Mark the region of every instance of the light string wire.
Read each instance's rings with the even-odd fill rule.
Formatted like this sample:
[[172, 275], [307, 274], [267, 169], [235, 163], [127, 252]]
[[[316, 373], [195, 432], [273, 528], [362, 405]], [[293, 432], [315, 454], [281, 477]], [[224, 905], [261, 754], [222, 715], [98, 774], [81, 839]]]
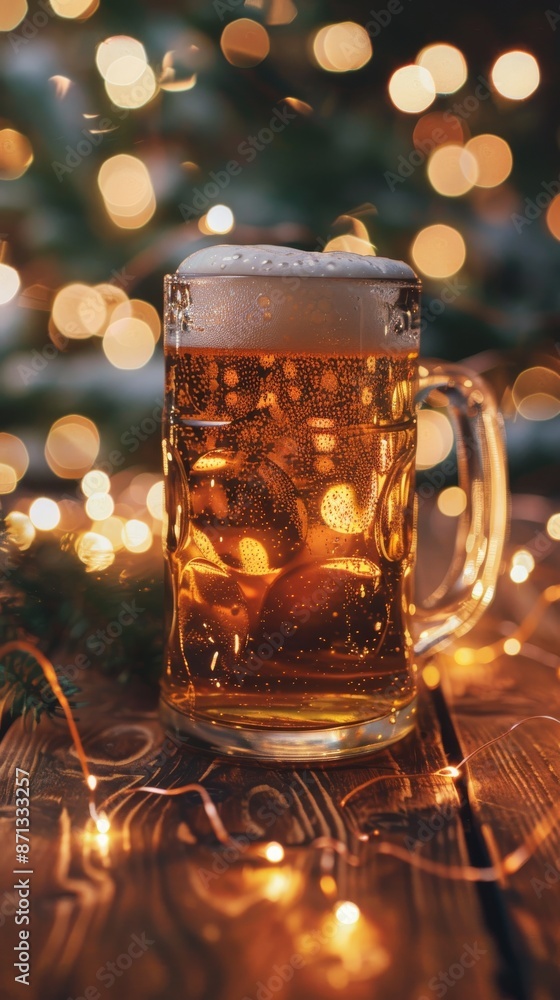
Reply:
[[[426, 872], [448, 879], [466, 881], [492, 881], [518, 872], [555, 828], [560, 817], [560, 802], [547, 815], [537, 822], [522, 844], [496, 864], [486, 867], [447, 865], [424, 857], [390, 841], [371, 840], [370, 835], [359, 832], [352, 824], [352, 831], [360, 843], [367, 842], [375, 853], [389, 855]], [[0, 658], [11, 652], [25, 652], [34, 658], [41, 668], [63, 710], [76, 751], [89, 795], [89, 811], [99, 833], [105, 836], [111, 825], [105, 811], [98, 811], [94, 794], [99, 780], [90, 772], [86, 753], [69, 702], [61, 687], [53, 664], [45, 654], [30, 642], [23, 640], [13, 640], [0, 646]], [[343, 810], [353, 796], [376, 783], [391, 780], [424, 780], [438, 776], [454, 780], [461, 775], [460, 769], [479, 753], [504, 739], [520, 727], [532, 721], [551, 721], [560, 726], [560, 719], [549, 715], [533, 715], [517, 721], [505, 731], [470, 752], [455, 766], [447, 766], [431, 774], [421, 773], [377, 776], [359, 786], [341, 800], [340, 805]], [[235, 846], [235, 839], [229, 835], [206, 788], [200, 784], [193, 782], [168, 789], [150, 785], [117, 790], [104, 803], [105, 810], [118, 795], [141, 793], [172, 797], [194, 792], [200, 796], [205, 813], [217, 840], [224, 846]], [[550, 605], [560, 599], [560, 585], [547, 587], [539, 596], [534, 605], [509, 639], [516, 638], [521, 644], [529, 637]], [[310, 848], [338, 853], [350, 865], [357, 866], [362, 863], [343, 841], [324, 836], [311, 841]], [[504, 652], [504, 639], [478, 650], [464, 648], [475, 659], [480, 651], [495, 657]]]

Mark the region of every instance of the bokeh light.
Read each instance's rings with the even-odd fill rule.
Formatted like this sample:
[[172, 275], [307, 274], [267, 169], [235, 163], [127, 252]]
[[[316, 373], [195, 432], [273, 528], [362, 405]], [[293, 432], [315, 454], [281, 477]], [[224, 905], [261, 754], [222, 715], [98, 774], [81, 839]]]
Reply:
[[509, 574], [511, 579], [515, 583], [520, 584], [526, 582], [529, 577], [529, 572], [524, 566], [520, 565], [513, 565], [510, 570]]
[[426, 69], [430, 74], [434, 82], [436, 93], [441, 94], [450, 94], [458, 90], [465, 82], [467, 78], [467, 64], [461, 51], [454, 46], [444, 43], [438, 43], [426, 47], [419, 54], [416, 60], [417, 64]]
[[0, 132], [0, 180], [15, 180], [21, 177], [33, 161], [33, 151], [29, 140], [21, 133], [11, 128], [2, 128]]
[[39, 530], [46, 531], [52, 530], [56, 528], [60, 521], [60, 511], [56, 502], [49, 498], [45, 497], [38, 497], [32, 503], [29, 510], [29, 517], [34, 527]]
[[420, 470], [428, 469], [445, 460], [450, 452], [453, 445], [453, 431], [449, 420], [444, 413], [436, 410], [420, 409], [418, 413], [418, 430], [416, 460], [416, 467]]
[[518, 639], [514, 637], [510, 637], [504, 641], [503, 645], [503, 649], [506, 654], [510, 656], [515, 656], [520, 652], [521, 648], [521, 644]]
[[284, 859], [285, 853], [283, 846], [280, 843], [272, 841], [267, 844], [264, 853], [267, 860], [271, 863], [279, 863]]
[[14, 491], [17, 485], [17, 477], [13, 467], [2, 462], [0, 462], [0, 494], [8, 494]]
[[400, 68], [394, 72], [389, 82], [389, 95], [396, 108], [407, 113], [414, 114], [423, 111], [433, 103], [436, 94], [434, 82], [429, 71], [422, 67], [412, 64]]
[[524, 567], [530, 575], [535, 567], [535, 560], [531, 552], [525, 549], [520, 549], [513, 554], [512, 561], [512, 565], [516, 566], [519, 565]]
[[113, 546], [109, 538], [97, 532], [91, 531], [87, 531], [80, 535], [76, 543], [76, 550], [78, 557], [86, 566], [86, 570], [90, 572], [101, 571], [109, 567], [113, 562], [115, 557]]
[[13, 543], [22, 551], [27, 550], [34, 541], [36, 534], [35, 528], [29, 516], [20, 511], [11, 511], [6, 516], [5, 520], [8, 536]]
[[518, 412], [523, 417], [528, 420], [537, 421], [552, 419], [560, 413], [560, 374], [543, 366], [535, 366], [522, 372], [515, 381], [512, 391], [512, 398]]
[[240, 68], [248, 68], [256, 66], [266, 58], [270, 50], [270, 42], [267, 30], [264, 26], [249, 18], [239, 18], [226, 25], [221, 35], [220, 44], [223, 54], [229, 63]]
[[476, 182], [478, 175], [478, 168], [476, 159], [467, 149], [457, 145], [452, 144], [441, 146], [433, 152], [428, 163], [428, 177], [433, 187], [439, 194], [449, 197], [456, 197], [464, 194], [470, 190]]
[[554, 197], [547, 210], [546, 217], [546, 224], [551, 234], [558, 240], [560, 240], [560, 194]]
[[146, 497], [146, 505], [151, 515], [157, 520], [163, 520], [164, 512], [164, 484], [163, 480], [159, 480], [151, 486]]
[[149, 526], [143, 521], [136, 519], [131, 519], [126, 521], [122, 529], [122, 540], [125, 547], [128, 551], [135, 553], [142, 553], [148, 550], [151, 546], [153, 537]]
[[456, 517], [461, 515], [467, 507], [467, 497], [465, 491], [461, 488], [457, 486], [452, 486], [441, 491], [438, 496], [437, 505], [440, 512], [449, 517]]
[[111, 485], [109, 476], [101, 470], [92, 469], [83, 476], [81, 483], [81, 487], [82, 491], [86, 497], [90, 497], [95, 494], [104, 493], [108, 493]]
[[146, 52], [142, 43], [133, 37], [124, 35], [110, 37], [101, 42], [97, 48], [95, 59], [98, 70], [105, 81], [123, 85], [135, 83], [141, 76], [148, 64]]
[[547, 522], [546, 529], [548, 534], [552, 539], [560, 541], [560, 513], [555, 513], [549, 518]]
[[50, 0], [50, 4], [55, 14], [62, 18], [71, 19], [79, 19], [84, 20], [92, 15], [99, 7], [100, 0]]
[[[110, 80], [105, 80], [105, 88], [109, 97], [117, 107], [128, 109], [138, 109], [148, 103], [157, 94], [158, 86], [154, 72], [150, 66], [145, 66], [140, 77], [129, 83], [117, 83]], [[112, 65], [112, 70], [116, 73], [119, 68], [117, 63]]]
[[338, 922], [343, 925], [351, 925], [357, 923], [360, 918], [360, 911], [358, 906], [352, 901], [341, 901], [336, 904], [334, 910], [335, 916]]
[[136, 157], [128, 154], [118, 154], [103, 162], [98, 174], [98, 184], [109, 216], [115, 223], [123, 228], [138, 228], [146, 223], [152, 217], [156, 206], [154, 193], [150, 175], [144, 163]]
[[224, 234], [230, 232], [234, 225], [234, 217], [231, 209], [227, 206], [222, 204], [218, 204], [209, 209], [205, 217], [205, 222], [208, 232], [216, 234]]
[[100, 444], [99, 434], [94, 423], [87, 418], [79, 415], [68, 415], [55, 422], [50, 429], [45, 446], [45, 456], [49, 466], [55, 474], [62, 478], [82, 478], [90, 469], [98, 455]]
[[414, 240], [411, 250], [412, 257], [418, 269], [428, 277], [443, 278], [453, 275], [463, 266], [466, 256], [466, 249], [464, 241], [460, 233], [452, 227], [442, 224], [436, 224], [427, 227], [420, 231]]
[[488, 134], [481, 134], [470, 139], [466, 144], [465, 149], [475, 158], [478, 169], [475, 182], [476, 187], [489, 188], [495, 187], [504, 182], [512, 171], [513, 159], [510, 147], [506, 141], [496, 135]]
[[354, 22], [348, 21], [328, 25], [321, 28], [313, 38], [313, 53], [317, 63], [323, 70], [340, 73], [359, 70], [371, 59], [373, 51], [369, 35], [364, 27]]
[[52, 319], [57, 330], [66, 337], [70, 339], [84, 339], [101, 332], [107, 317], [107, 308], [103, 297], [99, 291], [83, 283], [72, 283], [59, 290], [55, 297], [52, 308]]
[[492, 68], [491, 73], [492, 82], [497, 92], [502, 96], [511, 100], [523, 100], [532, 95], [540, 83], [540, 73], [538, 63], [534, 56], [527, 52], [519, 50], [515, 50], [503, 54], [497, 59]]
[[0, 433], [0, 462], [12, 468], [18, 481], [25, 475], [29, 465], [29, 457], [27, 449], [22, 441], [16, 436], [6, 432]]
[[124, 518], [113, 515], [99, 521], [93, 521], [91, 530], [108, 538], [115, 552], [120, 550], [124, 547], [122, 537], [122, 533], [125, 522]]
[[415, 125], [413, 133], [413, 143], [416, 148], [428, 153], [436, 147], [451, 143], [458, 145], [463, 145], [467, 126], [457, 116], [447, 112], [430, 112], [421, 117]]
[[20, 278], [17, 270], [9, 265], [0, 263], [0, 305], [4, 305], [11, 301], [17, 293], [20, 287]]
[[28, 12], [28, 5], [27, 0], [2, 0], [0, 7], [0, 31], [11, 31], [17, 27], [25, 17]]
[[85, 510], [88, 517], [92, 520], [103, 520], [111, 516], [114, 510], [114, 502], [109, 493], [103, 492], [93, 494], [86, 500]]
[[282, 25], [291, 23], [296, 17], [298, 12], [296, 7], [292, 0], [270, 0], [270, 4], [266, 16], [266, 22], [271, 25]]
[[150, 327], [153, 337], [155, 343], [161, 335], [161, 320], [158, 312], [151, 304], [143, 300], [137, 299], [129, 299], [125, 297], [125, 301], [116, 306], [111, 316], [111, 322], [121, 319], [130, 317], [141, 320]]
[[125, 370], [133, 370], [143, 367], [151, 358], [154, 352], [155, 344], [153, 334], [149, 325], [142, 320], [134, 317], [126, 317], [113, 321], [108, 327], [102, 340], [103, 349], [107, 358], [114, 367]]

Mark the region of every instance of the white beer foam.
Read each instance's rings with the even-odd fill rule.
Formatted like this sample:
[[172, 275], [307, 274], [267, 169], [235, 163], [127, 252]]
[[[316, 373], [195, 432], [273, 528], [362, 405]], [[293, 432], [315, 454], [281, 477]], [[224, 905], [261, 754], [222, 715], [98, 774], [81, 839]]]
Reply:
[[269, 276], [302, 276], [398, 280], [416, 280], [416, 274], [406, 263], [386, 258], [337, 251], [317, 252], [303, 251], [288, 247], [269, 245], [244, 246], [236, 245], [218, 245], [204, 248], [188, 256], [178, 268], [178, 273], [206, 276], [217, 274], [243, 276], [258, 274]]
[[178, 346], [231, 350], [284, 351], [312, 353], [405, 353], [418, 348], [418, 318], [395, 306], [400, 294], [400, 282], [417, 280], [414, 271], [403, 262], [342, 252], [317, 253], [276, 246], [234, 246], [222, 245], [204, 248], [192, 254], [178, 268], [177, 277], [185, 280], [188, 287], [185, 323], [180, 333], [168, 326], [168, 338]]

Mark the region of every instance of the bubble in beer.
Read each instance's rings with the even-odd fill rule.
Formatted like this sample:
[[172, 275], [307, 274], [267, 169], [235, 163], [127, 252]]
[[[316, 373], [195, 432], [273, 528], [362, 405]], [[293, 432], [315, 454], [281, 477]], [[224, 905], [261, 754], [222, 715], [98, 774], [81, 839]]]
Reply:
[[218, 449], [202, 456], [194, 462], [189, 477], [192, 524], [207, 536], [219, 558], [228, 566], [245, 572], [259, 574], [279, 569], [291, 560], [303, 545], [306, 532], [305, 509], [290, 479], [276, 464], [261, 456], [241, 451]]
[[[329, 648], [338, 654], [350, 656], [346, 669], [357, 669], [356, 661], [376, 653], [386, 631], [388, 612], [380, 568], [367, 558], [348, 558], [328, 559], [318, 563], [309, 563], [281, 576], [272, 586], [267, 596], [261, 618], [263, 628], [268, 634], [283, 635], [282, 649], [305, 652]], [[336, 660], [336, 669], [345, 670], [344, 660]]]
[[201, 669], [209, 674], [219, 675], [225, 669], [231, 669], [246, 646], [249, 626], [249, 617], [245, 600], [239, 587], [226, 570], [202, 559], [193, 559], [185, 566], [180, 583], [178, 603], [180, 643], [187, 665], [196, 661], [197, 671]]

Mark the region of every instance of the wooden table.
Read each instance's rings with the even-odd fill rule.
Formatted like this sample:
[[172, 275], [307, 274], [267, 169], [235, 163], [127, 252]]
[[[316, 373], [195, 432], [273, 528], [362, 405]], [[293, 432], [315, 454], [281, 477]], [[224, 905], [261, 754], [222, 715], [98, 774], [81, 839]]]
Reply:
[[[559, 801], [560, 725], [534, 721], [477, 756], [458, 781], [434, 774], [527, 715], [560, 715], [560, 692], [553, 649], [559, 644], [552, 609], [526, 655], [503, 657], [488, 665], [461, 667], [440, 656], [441, 688], [422, 690], [418, 731], [398, 744], [350, 767], [298, 770], [242, 766], [179, 751], [166, 752], [154, 697], [141, 688], [91, 677], [88, 708], [79, 711], [80, 726], [93, 772], [99, 776], [98, 802], [122, 788], [109, 811], [112, 825], [105, 854], [88, 830], [87, 795], [64, 720], [13, 723], [2, 738], [1, 787], [0, 932], [3, 950], [0, 996], [60, 1000], [113, 996], [123, 1000], [322, 1000], [429, 1000], [447, 995], [455, 1000], [556, 1000], [560, 995], [560, 824], [516, 874], [488, 882], [463, 881], [428, 873], [414, 859], [439, 862], [459, 875], [470, 866], [488, 867], [515, 848]], [[31, 775], [31, 986], [15, 985], [12, 964], [18, 930], [14, 918], [15, 766]], [[167, 799], [130, 792], [145, 783], [167, 787], [191, 781], [204, 784], [231, 836], [240, 840], [237, 852], [226, 853], [218, 843], [197, 793]], [[467, 641], [474, 646], [497, 636], [502, 619], [518, 619], [528, 598], [505, 577], [492, 613]], [[361, 916], [355, 924], [341, 924], [332, 914], [340, 899], [357, 903]], [[347, 865], [344, 854], [310, 846], [319, 838], [330, 838], [359, 856], [360, 866]], [[546, 562], [525, 587], [536, 593], [559, 576]], [[273, 864], [259, 855], [259, 848], [272, 840], [284, 845], [285, 859]], [[402, 859], [377, 853], [378, 842], [397, 844], [406, 851]], [[355, 833], [370, 834], [362, 843]]]

